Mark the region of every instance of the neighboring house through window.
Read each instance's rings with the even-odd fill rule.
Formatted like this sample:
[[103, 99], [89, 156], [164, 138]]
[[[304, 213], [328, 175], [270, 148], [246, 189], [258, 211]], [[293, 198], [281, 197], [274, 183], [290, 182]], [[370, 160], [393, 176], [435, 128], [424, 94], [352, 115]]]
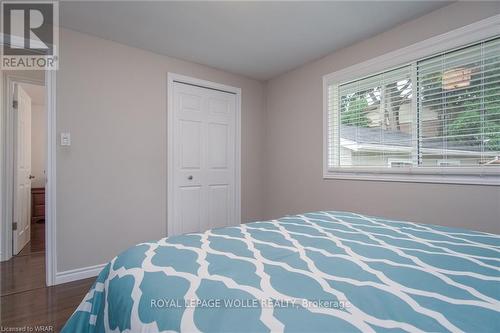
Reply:
[[[421, 58], [391, 69], [343, 81], [336, 80], [335, 75], [325, 77], [325, 177], [336, 176], [346, 177], [363, 175], [373, 178], [373, 173], [382, 173], [389, 179], [392, 172], [398, 173], [401, 180], [401, 173], [412, 174], [440, 175], [439, 181], [446, 181], [442, 175], [482, 176], [480, 183], [487, 178], [489, 183], [498, 183], [500, 151], [500, 38], [494, 37], [470, 45]], [[453, 182], [461, 182], [455, 176]], [[429, 181], [438, 178], [426, 177]]]

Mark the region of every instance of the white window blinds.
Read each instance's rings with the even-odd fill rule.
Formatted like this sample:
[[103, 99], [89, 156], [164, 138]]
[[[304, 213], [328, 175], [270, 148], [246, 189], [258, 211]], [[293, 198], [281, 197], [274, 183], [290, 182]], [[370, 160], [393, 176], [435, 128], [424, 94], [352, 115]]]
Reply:
[[498, 165], [500, 153], [500, 39], [494, 39], [414, 62], [405, 66], [346, 83], [328, 85], [327, 142], [327, 163], [329, 168], [342, 167], [382, 167], [386, 168], [433, 167], [470, 167]]
[[493, 162], [500, 152], [500, 40], [496, 39], [444, 54], [418, 62], [418, 70], [417, 74], [419, 103], [419, 132], [420, 136], [419, 153], [420, 165], [425, 166], [434, 166], [437, 159], [441, 160], [442, 166], [476, 166]]

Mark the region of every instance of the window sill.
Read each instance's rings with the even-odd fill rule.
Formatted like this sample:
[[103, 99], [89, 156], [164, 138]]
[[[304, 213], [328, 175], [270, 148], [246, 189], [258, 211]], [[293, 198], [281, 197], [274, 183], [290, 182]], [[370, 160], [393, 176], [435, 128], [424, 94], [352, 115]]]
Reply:
[[410, 169], [406, 168], [401, 170], [387, 170], [387, 168], [336, 168], [327, 170], [323, 175], [323, 179], [328, 180], [332, 179], [355, 180], [382, 181], [420, 183], [451, 184], [482, 185], [500, 186], [500, 171], [495, 166], [495, 170], [483, 170], [473, 172], [466, 170], [458, 170], [454, 168], [450, 168], [437, 170], [435, 168], [431, 169]]

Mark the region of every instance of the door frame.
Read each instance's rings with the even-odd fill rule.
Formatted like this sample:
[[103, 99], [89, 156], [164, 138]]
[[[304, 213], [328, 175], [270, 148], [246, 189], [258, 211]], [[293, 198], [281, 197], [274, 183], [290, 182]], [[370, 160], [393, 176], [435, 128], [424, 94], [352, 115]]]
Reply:
[[56, 76], [55, 71], [45, 71], [45, 80], [34, 79], [23, 75], [21, 70], [14, 73], [9, 73], [1, 71], [1, 92], [5, 102], [0, 106], [1, 114], [0, 120], [1, 146], [0, 162], [1, 176], [0, 208], [1, 252], [1, 261], [12, 259], [13, 247], [12, 237], [13, 233], [12, 227], [13, 215], [13, 200], [14, 190], [13, 177], [8, 177], [14, 173], [14, 118], [12, 105], [14, 83], [25, 83], [45, 86], [45, 104], [47, 115], [46, 122], [47, 126], [46, 143], [46, 175], [45, 198], [45, 238], [46, 284], [50, 286], [55, 284], [57, 258], [56, 253], [56, 146]]
[[174, 126], [174, 114], [173, 91], [174, 82], [179, 82], [201, 87], [235, 94], [236, 98], [235, 109], [235, 145], [236, 149], [235, 154], [235, 170], [234, 189], [236, 205], [235, 209], [237, 222], [241, 224], [241, 88], [226, 85], [170, 72], [168, 72], [167, 77], [167, 185], [167, 237], [173, 232], [173, 225], [169, 222], [174, 220], [173, 208], [174, 206], [173, 202], [174, 188], [173, 184], [174, 172], [173, 146], [174, 138], [173, 132]]

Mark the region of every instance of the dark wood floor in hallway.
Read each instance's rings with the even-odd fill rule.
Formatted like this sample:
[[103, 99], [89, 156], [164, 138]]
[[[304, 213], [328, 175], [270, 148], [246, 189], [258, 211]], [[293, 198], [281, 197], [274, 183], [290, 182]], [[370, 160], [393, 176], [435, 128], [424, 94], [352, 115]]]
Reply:
[[45, 251], [45, 223], [32, 223], [31, 226], [31, 237], [30, 241], [20, 252], [17, 256], [23, 256], [29, 254], [43, 252]]
[[8, 261], [0, 263], [0, 279], [1, 283], [0, 290], [0, 330], [4, 331], [8, 328], [44, 326], [52, 326], [54, 332], [60, 331], [62, 327], [81, 301], [93, 282], [93, 278], [73, 282], [46, 288], [45, 281], [44, 225], [33, 224], [31, 234], [32, 240], [19, 254]]

